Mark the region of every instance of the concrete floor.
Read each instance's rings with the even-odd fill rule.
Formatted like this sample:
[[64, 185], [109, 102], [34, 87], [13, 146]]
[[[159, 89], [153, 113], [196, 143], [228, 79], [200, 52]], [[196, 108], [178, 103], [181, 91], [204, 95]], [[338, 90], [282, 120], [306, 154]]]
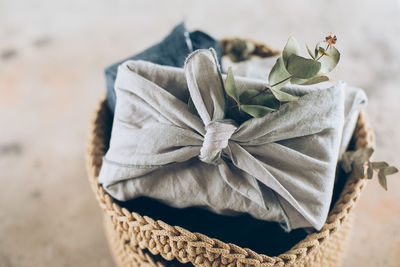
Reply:
[[[332, 76], [365, 89], [370, 97], [368, 111], [377, 136], [376, 159], [388, 161], [400, 167], [400, 128], [399, 124], [400, 104], [400, 56], [399, 49], [400, 37], [400, 0], [374, 1], [357, 0], [317, 1], [221, 1], [93, 1], [27, 1], [12, 1], [0, 0], [0, 242], [0, 266], [113, 266], [102, 228], [101, 212], [89, 187], [85, 173], [84, 150], [91, 115], [97, 101], [104, 93], [105, 83], [102, 71], [105, 66], [145, 48], [159, 40], [180, 20], [185, 19], [189, 28], [201, 28], [218, 38], [226, 36], [246, 36], [282, 48], [288, 36], [292, 34], [301, 42], [315, 43], [329, 31], [335, 32], [339, 38], [337, 46], [342, 53], [342, 61]], [[375, 180], [370, 182], [358, 205], [356, 227], [345, 266], [400, 266], [400, 174], [389, 178], [389, 192], [384, 192]]]

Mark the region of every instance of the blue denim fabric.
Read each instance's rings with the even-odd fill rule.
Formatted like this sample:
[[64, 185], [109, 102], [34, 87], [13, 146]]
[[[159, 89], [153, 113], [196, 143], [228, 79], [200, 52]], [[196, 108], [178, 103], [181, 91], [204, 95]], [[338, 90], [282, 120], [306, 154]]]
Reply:
[[219, 42], [205, 33], [200, 31], [188, 32], [183, 23], [180, 23], [173, 29], [171, 33], [160, 42], [154, 45], [142, 52], [136, 55], [123, 60], [110, 66], [105, 69], [105, 73], [107, 86], [107, 102], [109, 107], [112, 112], [115, 110], [116, 98], [114, 87], [115, 80], [117, 75], [118, 66], [126, 60], [143, 60], [152, 62], [157, 64], [178, 67], [183, 67], [187, 55], [195, 50], [205, 48], [214, 48], [217, 53], [219, 62], [221, 62], [222, 51]]

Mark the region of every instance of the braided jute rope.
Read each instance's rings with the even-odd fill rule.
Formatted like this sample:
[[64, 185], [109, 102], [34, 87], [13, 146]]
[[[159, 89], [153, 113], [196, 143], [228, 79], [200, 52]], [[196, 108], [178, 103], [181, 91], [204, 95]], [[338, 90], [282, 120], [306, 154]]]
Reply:
[[[249, 249], [226, 243], [199, 233], [193, 233], [178, 226], [172, 226], [160, 220], [155, 220], [120, 207], [104, 190], [102, 186], [98, 184], [97, 179], [101, 166], [103, 157], [108, 146], [112, 116], [103, 98], [99, 104], [94, 114], [86, 150], [86, 163], [90, 183], [104, 215], [106, 233], [113, 256], [118, 266], [172, 266], [169, 262], [175, 259], [182, 263], [191, 263], [195, 266], [340, 266], [348, 243], [353, 222], [354, 207], [367, 180], [350, 175], [339, 198], [330, 213], [326, 222], [320, 231], [310, 234], [288, 251], [278, 256], [271, 257], [266, 255], [259, 254]], [[373, 133], [368, 124], [365, 114], [361, 112], [354, 132], [355, 148], [366, 147], [373, 147]], [[266, 51], [269, 47], [265, 46], [258, 51]], [[158, 259], [153, 255], [160, 255]], [[254, 54], [258, 55], [256, 49]]]

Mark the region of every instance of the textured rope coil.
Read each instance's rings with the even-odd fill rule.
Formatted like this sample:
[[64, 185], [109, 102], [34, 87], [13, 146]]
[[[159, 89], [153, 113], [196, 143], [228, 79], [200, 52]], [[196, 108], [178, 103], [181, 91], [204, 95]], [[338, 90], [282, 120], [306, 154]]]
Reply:
[[[196, 266], [340, 266], [348, 242], [353, 220], [353, 209], [367, 180], [350, 176], [339, 198], [332, 209], [324, 226], [319, 232], [310, 234], [304, 239], [287, 252], [275, 257], [259, 254], [249, 249], [226, 243], [199, 233], [192, 233], [178, 226], [171, 226], [159, 220], [155, 221], [151, 218], [128, 210], [117, 205], [97, 182], [97, 178], [102, 164], [102, 158], [108, 145], [109, 137], [106, 129], [111, 126], [112, 116], [103, 98], [96, 110], [92, 122], [86, 152], [86, 163], [90, 183], [100, 206], [104, 214], [106, 232], [111, 250], [118, 266], [171, 266], [167, 262], [175, 259], [182, 263], [191, 263]], [[360, 114], [354, 134], [355, 148], [372, 147], [374, 143], [372, 131], [368, 124], [364, 112]], [[276, 51], [257, 43], [254, 55], [267, 56], [275, 55]], [[221, 40], [222, 47], [224, 48], [230, 39]], [[163, 259], [155, 260], [153, 255], [160, 255]]]

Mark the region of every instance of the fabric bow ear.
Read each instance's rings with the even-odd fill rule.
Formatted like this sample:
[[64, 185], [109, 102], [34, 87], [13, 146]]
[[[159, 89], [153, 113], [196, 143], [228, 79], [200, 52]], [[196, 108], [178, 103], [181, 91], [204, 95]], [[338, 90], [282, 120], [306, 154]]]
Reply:
[[200, 152], [199, 159], [206, 163], [218, 165], [221, 161], [222, 152], [228, 145], [228, 141], [237, 128], [236, 124], [231, 120], [224, 120], [225, 114], [225, 98], [222, 78], [215, 50], [211, 49], [209, 50], [198, 50], [193, 53], [186, 59], [184, 67], [188, 89], [192, 100], [197, 111], [205, 126], [206, 132]]

